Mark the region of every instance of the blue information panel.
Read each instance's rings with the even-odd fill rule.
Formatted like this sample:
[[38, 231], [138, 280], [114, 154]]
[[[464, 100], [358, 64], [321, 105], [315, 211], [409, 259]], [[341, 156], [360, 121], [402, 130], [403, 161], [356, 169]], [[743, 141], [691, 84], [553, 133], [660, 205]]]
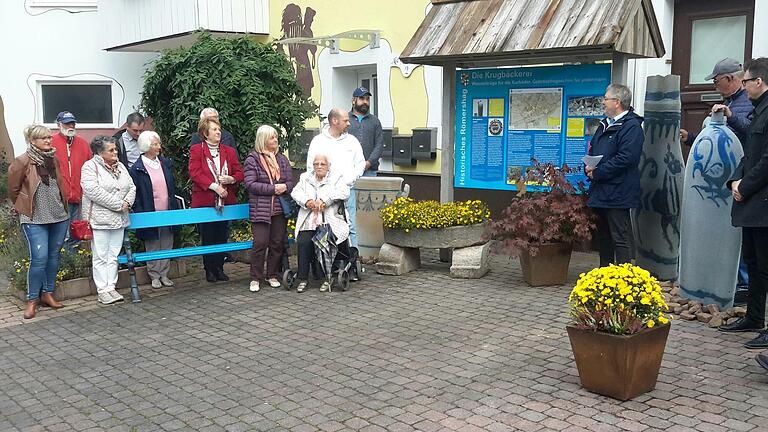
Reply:
[[[469, 188], [515, 190], [518, 182], [523, 181], [532, 158], [560, 166], [566, 164], [573, 168], [583, 167], [581, 160], [586, 153], [589, 141], [603, 115], [602, 98], [606, 87], [610, 84], [611, 68], [610, 64], [583, 65], [496, 69], [474, 69], [457, 71], [457, 90], [455, 160], [455, 186]], [[569, 180], [575, 182], [585, 179], [582, 172], [569, 175]]]

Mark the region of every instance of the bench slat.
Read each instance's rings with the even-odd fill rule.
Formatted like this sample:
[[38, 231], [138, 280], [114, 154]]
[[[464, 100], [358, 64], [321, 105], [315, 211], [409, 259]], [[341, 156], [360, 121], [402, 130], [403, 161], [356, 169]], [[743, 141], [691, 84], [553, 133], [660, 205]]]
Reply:
[[[183, 257], [202, 255], [248, 249], [252, 248], [252, 241], [246, 241], [242, 242], [235, 242], [213, 245], [190, 247], [186, 248], [165, 250], [149, 252], [142, 252], [133, 254], [134, 262], [140, 262]], [[119, 255], [118, 262], [122, 264], [127, 263], [127, 255]]]
[[249, 204], [238, 204], [224, 206], [222, 214], [217, 213], [214, 207], [207, 207], [153, 212], [131, 213], [129, 229], [151, 228], [202, 223], [229, 220], [249, 219]]

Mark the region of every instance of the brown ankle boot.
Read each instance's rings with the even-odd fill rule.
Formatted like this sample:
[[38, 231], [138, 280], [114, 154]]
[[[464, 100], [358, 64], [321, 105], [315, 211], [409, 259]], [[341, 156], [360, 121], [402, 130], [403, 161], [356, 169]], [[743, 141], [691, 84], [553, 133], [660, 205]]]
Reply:
[[23, 315], [24, 319], [31, 319], [35, 317], [37, 308], [39, 301], [37, 300], [28, 300], [25, 311]]
[[65, 307], [62, 303], [55, 299], [52, 293], [45, 292], [47, 293], [42, 293], [40, 300], [41, 304], [50, 307], [54, 309], [59, 309]]

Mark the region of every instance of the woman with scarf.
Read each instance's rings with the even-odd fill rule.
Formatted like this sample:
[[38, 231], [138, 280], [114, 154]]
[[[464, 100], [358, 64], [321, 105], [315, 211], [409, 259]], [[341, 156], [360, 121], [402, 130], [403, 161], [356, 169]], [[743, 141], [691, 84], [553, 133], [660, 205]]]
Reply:
[[266, 274], [270, 287], [280, 288], [279, 276], [281, 269], [281, 260], [284, 250], [287, 223], [279, 197], [290, 194], [294, 185], [290, 163], [284, 155], [278, 152], [278, 138], [277, 131], [269, 125], [263, 125], [257, 131], [254, 151], [249, 154], [245, 161], [244, 176], [244, 183], [249, 195], [249, 218], [251, 223], [253, 239], [250, 270], [251, 280], [249, 288], [251, 292], [258, 292], [260, 283], [264, 278], [264, 266], [266, 257]]
[[88, 220], [93, 231], [93, 238], [91, 242], [93, 279], [97, 289], [97, 300], [104, 305], [124, 300], [122, 296], [115, 289], [118, 277], [118, 256], [123, 243], [125, 229], [129, 224], [129, 211], [135, 200], [136, 189], [127, 169], [118, 159], [118, 152], [115, 138], [106, 136], [97, 136], [89, 143], [94, 156], [83, 165], [81, 172], [81, 185], [83, 190], [82, 215]]
[[[219, 211], [226, 205], [236, 204], [237, 184], [243, 181], [243, 172], [234, 148], [221, 144], [221, 127], [218, 121], [212, 118], [202, 118], [198, 125], [198, 133], [203, 141], [192, 145], [190, 149], [190, 156], [188, 169], [192, 185], [192, 196], [191, 207], [214, 207]], [[228, 235], [228, 220], [198, 224], [202, 245], [209, 245], [226, 243]], [[204, 254], [203, 259], [207, 282], [226, 281], [230, 280], [223, 271], [224, 253]]]
[[[298, 253], [298, 265], [297, 278], [299, 282], [297, 290], [300, 293], [306, 291], [310, 264], [315, 254], [314, 245], [312, 239], [318, 226], [324, 223], [328, 223], [337, 238], [338, 252], [346, 256], [350, 253], [347, 240], [349, 236], [349, 225], [343, 212], [344, 201], [349, 198], [350, 190], [343, 177], [331, 169], [330, 158], [323, 154], [318, 154], [313, 157], [312, 168], [302, 174], [291, 195], [300, 208], [296, 221], [296, 237]], [[326, 280], [321, 284], [320, 291], [324, 292], [329, 290], [331, 284]]]
[[24, 129], [24, 136], [28, 146], [27, 151], [12, 162], [8, 170], [8, 193], [18, 213], [22, 230], [27, 238], [30, 256], [30, 263], [27, 276], [27, 304], [23, 317], [27, 319], [35, 318], [39, 303], [57, 309], [64, 306], [53, 297], [56, 278], [58, 272], [60, 251], [66, 235], [69, 223], [65, 192], [62, 187], [58, 161], [54, 156], [56, 150], [51, 146], [52, 134], [47, 127], [34, 124]]

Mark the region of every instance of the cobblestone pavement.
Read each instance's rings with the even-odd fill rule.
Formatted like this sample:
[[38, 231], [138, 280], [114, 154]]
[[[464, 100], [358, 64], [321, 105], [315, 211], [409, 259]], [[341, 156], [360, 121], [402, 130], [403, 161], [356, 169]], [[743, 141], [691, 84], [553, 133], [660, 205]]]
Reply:
[[[768, 375], [753, 360], [754, 353], [740, 347], [751, 334], [725, 335], [696, 322], [674, 321], [656, 390], [629, 402], [619, 402], [581, 390], [564, 326], [567, 320], [565, 301], [570, 287], [530, 288], [522, 282], [517, 262], [496, 255], [492, 273], [478, 281], [450, 279], [445, 265], [435, 261], [433, 254], [421, 270], [399, 277], [375, 275], [370, 272], [348, 292], [321, 293], [315, 289], [303, 294], [267, 288], [255, 294], [247, 292], [247, 268], [242, 264], [227, 266], [234, 281], [212, 285], [203, 281], [199, 270], [179, 280], [179, 288], [154, 291], [144, 289], [144, 303], [98, 306], [93, 298], [69, 303], [63, 311], [42, 311], [37, 319], [21, 325], [19, 303], [2, 300], [0, 310], [0, 431], [142, 431], [171, 430], [406, 431], [613, 430], [726, 431], [768, 430]], [[595, 255], [575, 254], [569, 280], [597, 264]]]

